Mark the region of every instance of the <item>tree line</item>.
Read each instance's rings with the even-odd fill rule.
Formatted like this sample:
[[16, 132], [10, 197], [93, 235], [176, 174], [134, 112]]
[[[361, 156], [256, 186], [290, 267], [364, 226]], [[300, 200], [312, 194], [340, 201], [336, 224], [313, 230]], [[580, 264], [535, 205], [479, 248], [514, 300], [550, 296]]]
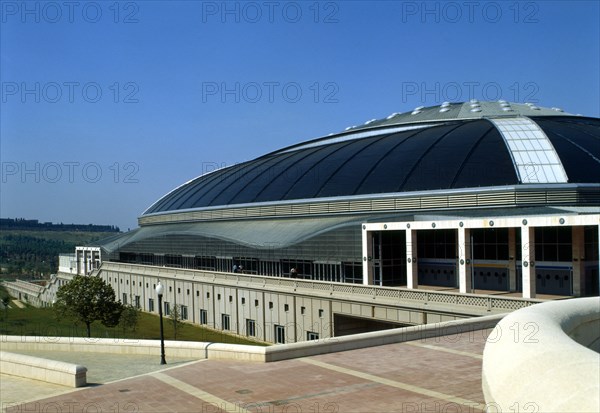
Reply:
[[56, 271], [58, 267], [58, 256], [60, 253], [71, 252], [75, 250], [75, 243], [62, 240], [58, 240], [44, 239], [27, 235], [13, 234], [3, 234], [0, 238], [0, 254], [1, 272], [5, 274], [16, 275], [34, 275], [49, 274]]
[[38, 220], [34, 219], [14, 218], [16, 219], [8, 218], [0, 218], [0, 228], [3, 230], [32, 230], [65, 231], [103, 232], [120, 232], [119, 226], [109, 225], [81, 224], [56, 224], [49, 222], [40, 223]]

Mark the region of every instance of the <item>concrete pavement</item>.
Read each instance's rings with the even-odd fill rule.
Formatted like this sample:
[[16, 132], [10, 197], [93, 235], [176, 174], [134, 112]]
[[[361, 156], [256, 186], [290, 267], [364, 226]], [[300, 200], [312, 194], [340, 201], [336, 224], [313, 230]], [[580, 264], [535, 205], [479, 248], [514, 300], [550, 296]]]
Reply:
[[1, 386], [3, 407], [8, 412], [186, 412], [301, 412], [324, 413], [349, 412], [482, 412], [485, 406], [481, 386], [481, 370], [483, 347], [490, 330], [479, 330], [467, 333], [269, 363], [257, 363], [211, 360], [169, 360], [167, 348], [167, 367], [158, 365], [159, 357], [152, 358], [87, 354], [87, 359], [81, 359], [79, 354], [59, 355], [88, 368], [88, 381], [97, 384], [76, 390], [66, 389], [60, 394], [61, 389], [32, 386], [27, 381], [19, 383], [3, 376]]

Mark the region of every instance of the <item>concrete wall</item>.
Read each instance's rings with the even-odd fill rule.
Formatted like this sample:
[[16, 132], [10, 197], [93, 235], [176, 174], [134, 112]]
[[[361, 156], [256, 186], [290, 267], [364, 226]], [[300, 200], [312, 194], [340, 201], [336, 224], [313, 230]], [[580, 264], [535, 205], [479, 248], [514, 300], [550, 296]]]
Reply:
[[[283, 328], [283, 344], [308, 340], [308, 333], [314, 333], [321, 339], [333, 337], [335, 329], [334, 314], [339, 314], [404, 325], [420, 325], [493, 314], [500, 314], [541, 301], [443, 292], [418, 291], [396, 288], [368, 286], [238, 274], [218, 273], [194, 270], [104, 262], [98, 274], [114, 288], [117, 297], [121, 299], [126, 295], [128, 302], [135, 302], [135, 295], [139, 295], [142, 310], [149, 311], [149, 298], [154, 300], [153, 312], [158, 313], [158, 301], [154, 288], [159, 279], [164, 286], [163, 301], [169, 303], [172, 308], [175, 304], [187, 306], [189, 322], [200, 323], [200, 310], [206, 311], [208, 327], [247, 337], [247, 320], [254, 320], [256, 334], [250, 338], [271, 343], [281, 343], [274, 331]], [[229, 316], [229, 327], [224, 325], [223, 315]]]
[[44, 359], [27, 355], [17, 354], [4, 351], [0, 351], [0, 371], [5, 374], [53, 383], [71, 387], [81, 387], [87, 385], [87, 369], [83, 366], [57, 361]]
[[[109, 262], [104, 262], [101, 268], [91, 274], [99, 276], [114, 288], [117, 299], [134, 305], [138, 296], [140, 306], [143, 311], [158, 313], [158, 299], [154, 288], [159, 280], [164, 286], [163, 301], [168, 303], [172, 309], [175, 304], [185, 306], [189, 322], [201, 324], [200, 313], [205, 310], [207, 327], [271, 343], [290, 343], [308, 340], [309, 333], [323, 340], [334, 335], [335, 327], [334, 314], [403, 325], [419, 325], [492, 314], [501, 314], [540, 302], [539, 300], [399, 288], [370, 286], [330, 282], [202, 271]], [[36, 298], [38, 305], [50, 305], [58, 287], [71, 279], [73, 275], [60, 273]], [[255, 336], [250, 336], [247, 327], [248, 320], [253, 320]], [[229, 326], [224, 325], [224, 314], [229, 320]], [[276, 330], [282, 333], [277, 338]], [[154, 303], [151, 309], [150, 300]]]
[[[174, 341], [165, 341], [165, 349], [167, 364], [169, 357], [180, 357], [202, 359], [239, 360], [257, 362], [269, 362], [370, 347], [449, 335], [466, 333], [494, 327], [505, 315], [491, 315], [489, 316], [431, 324], [423, 326], [414, 326], [352, 335], [270, 346], [269, 347], [218, 343]], [[15, 351], [22, 350], [34, 351], [36, 350], [51, 351], [92, 352], [100, 353], [156, 355], [157, 361], [160, 354], [160, 340], [138, 340], [56, 337], [22, 336], [0, 336], [0, 342], [3, 349]]]
[[488, 339], [484, 351], [482, 382], [486, 403], [495, 403], [499, 411], [520, 411], [559, 412], [600, 412], [600, 323], [600, 297], [591, 297], [545, 303], [517, 311], [504, 318], [490, 335], [494, 340]]

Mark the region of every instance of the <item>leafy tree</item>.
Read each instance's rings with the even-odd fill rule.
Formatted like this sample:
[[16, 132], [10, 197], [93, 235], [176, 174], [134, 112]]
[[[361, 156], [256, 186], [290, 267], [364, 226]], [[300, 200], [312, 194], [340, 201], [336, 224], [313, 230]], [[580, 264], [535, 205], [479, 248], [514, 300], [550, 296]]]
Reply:
[[69, 282], [58, 289], [56, 300], [54, 307], [58, 315], [69, 317], [77, 321], [81, 321], [86, 325], [88, 337], [91, 337], [91, 324], [95, 321], [99, 321], [107, 327], [113, 327], [118, 324], [123, 308], [122, 304], [115, 299], [115, 294], [113, 288], [97, 276], [81, 276], [77, 275]]
[[131, 330], [135, 332], [138, 324], [140, 311], [138, 307], [132, 305], [128, 305], [123, 308], [122, 314], [121, 312], [119, 323], [123, 329], [127, 329]]
[[182, 328], [183, 326], [181, 314], [181, 306], [179, 305], [174, 305], [170, 312], [169, 316], [173, 325], [174, 339], [175, 341], [177, 338], [177, 334], [178, 330]]

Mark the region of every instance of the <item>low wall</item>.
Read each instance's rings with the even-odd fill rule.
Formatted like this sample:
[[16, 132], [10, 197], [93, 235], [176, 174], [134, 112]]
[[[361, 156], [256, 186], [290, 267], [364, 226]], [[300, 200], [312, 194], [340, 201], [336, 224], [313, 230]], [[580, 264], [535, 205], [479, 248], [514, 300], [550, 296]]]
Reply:
[[0, 371], [4, 374], [28, 378], [71, 387], [81, 387], [87, 385], [87, 377], [86, 379], [87, 368], [83, 366], [19, 354], [12, 353], [4, 351], [0, 351]]
[[[54, 351], [85, 352], [140, 355], [147, 355], [160, 354], [160, 340], [111, 339], [68, 337], [24, 336], [0, 336], [0, 343], [3, 350]], [[202, 359], [206, 357], [206, 349], [209, 343], [181, 341], [165, 341], [165, 346], [170, 356], [174, 357]]]
[[490, 336], [496, 338], [487, 342], [484, 351], [482, 383], [486, 403], [497, 405], [499, 411], [510, 411], [516, 408], [521, 411], [558, 412], [600, 412], [600, 297], [591, 297], [544, 303], [511, 313], [502, 320]]
[[[259, 346], [216, 343], [176, 341], [165, 341], [165, 350], [167, 362], [170, 357], [177, 357], [201, 359], [233, 360], [257, 362], [269, 362], [363, 348], [461, 333], [492, 328], [501, 320], [504, 315], [491, 315], [488, 316], [393, 329], [324, 339], [263, 347]], [[27, 336], [0, 336], [0, 342], [4, 350], [43, 350], [127, 354], [160, 355], [160, 340], [140, 340]]]
[[487, 316], [414, 326], [330, 338], [266, 347], [265, 362], [275, 361], [357, 349], [404, 342], [455, 334], [460, 334], [494, 327], [505, 315], [501, 314]]

